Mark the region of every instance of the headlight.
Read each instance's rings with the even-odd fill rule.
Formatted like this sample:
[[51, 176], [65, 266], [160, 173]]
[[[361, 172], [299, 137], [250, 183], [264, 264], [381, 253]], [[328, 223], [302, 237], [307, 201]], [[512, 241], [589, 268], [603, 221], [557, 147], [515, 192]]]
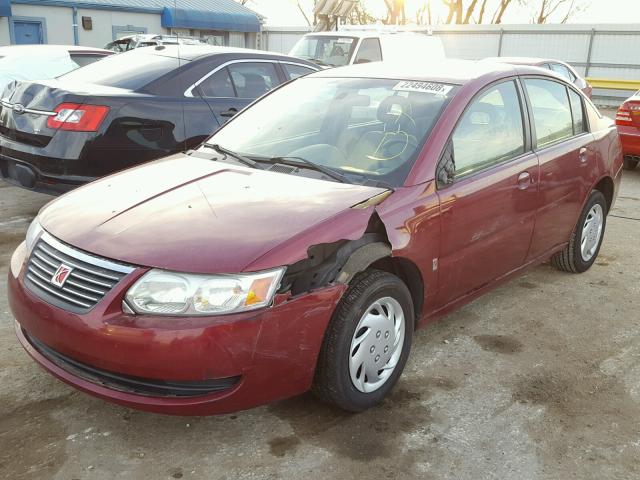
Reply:
[[37, 216], [31, 223], [27, 231], [25, 242], [26, 243], [27, 255], [31, 255], [30, 254], [32, 250], [43, 231], [42, 227], [39, 223]]
[[268, 306], [271, 302], [284, 272], [284, 268], [253, 273], [226, 275], [208, 275], [179, 273], [160, 270], [151, 270], [136, 282], [126, 294], [126, 303], [137, 313], [159, 315], [216, 315], [246, 311]]

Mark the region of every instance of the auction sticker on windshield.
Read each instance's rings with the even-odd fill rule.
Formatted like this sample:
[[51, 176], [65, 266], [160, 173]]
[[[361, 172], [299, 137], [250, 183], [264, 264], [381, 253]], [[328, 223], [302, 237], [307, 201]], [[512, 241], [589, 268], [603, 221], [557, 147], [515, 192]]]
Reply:
[[393, 90], [397, 91], [420, 92], [437, 94], [442, 95], [447, 95], [454, 86], [437, 83], [416, 81], [401, 81], [394, 86]]

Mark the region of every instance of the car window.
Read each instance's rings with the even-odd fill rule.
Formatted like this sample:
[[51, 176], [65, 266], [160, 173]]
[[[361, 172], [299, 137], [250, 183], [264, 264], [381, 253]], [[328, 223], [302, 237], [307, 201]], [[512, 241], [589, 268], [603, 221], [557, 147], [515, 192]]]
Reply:
[[[296, 81], [266, 96], [239, 114], [214, 134], [210, 141], [253, 158], [283, 156], [299, 157], [339, 171], [357, 183], [362, 183], [368, 179], [381, 180], [395, 186], [402, 185], [430, 132], [446, 106], [457, 90], [457, 86], [434, 82], [362, 78], [326, 78], [310, 76]], [[363, 113], [361, 108], [374, 104], [375, 122], [351, 127], [354, 115]]]
[[301, 58], [313, 61], [322, 66], [342, 66], [348, 64], [358, 39], [353, 37], [331, 36], [309, 36], [305, 35], [291, 50], [290, 55]]
[[210, 98], [217, 97], [236, 97], [235, 91], [227, 68], [222, 68], [207, 78], [201, 83], [199, 84], [198, 89], [201, 96]]
[[143, 87], [180, 66], [181, 61], [176, 58], [133, 51], [121, 54], [108, 56], [99, 62], [95, 62], [64, 75], [59, 79], [70, 82], [90, 83], [119, 88], [135, 90]]
[[279, 84], [279, 82], [274, 64], [264, 62], [246, 63], [236, 63], [228, 66], [229, 71], [238, 96], [240, 98], [256, 99]]
[[551, 63], [550, 66], [551, 66], [551, 70], [557, 73], [566, 79], [570, 81], [573, 81], [572, 75], [567, 67], [563, 65], [555, 63]]
[[299, 77], [306, 75], [315, 71], [314, 69], [300, 65], [291, 64], [287, 63], [281, 63], [289, 80], [292, 80]]
[[571, 89], [569, 89], [569, 96], [571, 107], [573, 122], [574, 136], [587, 131], [586, 124], [584, 117], [584, 112], [583, 103], [580, 95]]
[[[389, 96], [388, 89], [382, 87], [380, 88], [370, 88], [367, 93], [370, 99], [367, 105], [357, 105], [352, 108], [348, 121], [348, 126], [360, 125], [379, 122], [378, 111], [382, 102]], [[398, 91], [395, 95], [404, 98], [408, 98], [409, 92]]]
[[97, 61], [105, 58], [105, 55], [91, 54], [77, 54], [71, 53], [70, 55], [72, 60], [80, 67], [83, 67]]
[[525, 147], [521, 105], [514, 81], [508, 81], [492, 87], [470, 103], [462, 117], [452, 137], [453, 154], [455, 166], [455, 177], [461, 177], [516, 157], [524, 153]]
[[364, 63], [381, 61], [382, 57], [379, 40], [376, 38], [371, 38], [363, 40], [358, 50], [357, 54], [355, 58], [354, 63]]
[[536, 132], [537, 146], [540, 148], [573, 136], [573, 121], [566, 87], [560, 83], [551, 80], [533, 79], [525, 79], [524, 83], [532, 108], [533, 119]]

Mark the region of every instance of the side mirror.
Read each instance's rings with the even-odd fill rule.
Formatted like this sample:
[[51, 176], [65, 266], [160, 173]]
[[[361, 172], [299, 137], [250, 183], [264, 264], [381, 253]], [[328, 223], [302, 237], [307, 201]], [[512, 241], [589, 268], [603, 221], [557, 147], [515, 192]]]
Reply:
[[366, 59], [362, 58], [355, 61], [354, 64], [358, 64], [371, 63], [371, 60]]
[[453, 142], [450, 141], [445, 148], [438, 166], [437, 175], [437, 183], [440, 188], [445, 187], [453, 183], [455, 176], [455, 164]]

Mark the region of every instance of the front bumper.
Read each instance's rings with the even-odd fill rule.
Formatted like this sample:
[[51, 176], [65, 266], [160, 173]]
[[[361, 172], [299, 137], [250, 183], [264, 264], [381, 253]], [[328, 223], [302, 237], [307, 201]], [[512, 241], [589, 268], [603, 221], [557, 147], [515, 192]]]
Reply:
[[[203, 415], [229, 413], [303, 393], [311, 387], [317, 358], [327, 324], [346, 286], [336, 285], [293, 298], [278, 297], [273, 307], [253, 312], [215, 317], [157, 317], [124, 314], [121, 308], [122, 299], [127, 289], [145, 271], [137, 269], [87, 314], [75, 314], [46, 303], [24, 287], [24, 257], [24, 248], [18, 248], [14, 254], [8, 280], [9, 305], [16, 319], [17, 337], [31, 357], [54, 376], [87, 393], [123, 405], [153, 412], [181, 415]], [[132, 384], [122, 384], [122, 377], [154, 385], [214, 385], [214, 389], [191, 395], [182, 395], [165, 391], [151, 393]], [[105, 379], [104, 374], [118, 376], [116, 380]], [[95, 375], [87, 374], [83, 367], [93, 370]]]

